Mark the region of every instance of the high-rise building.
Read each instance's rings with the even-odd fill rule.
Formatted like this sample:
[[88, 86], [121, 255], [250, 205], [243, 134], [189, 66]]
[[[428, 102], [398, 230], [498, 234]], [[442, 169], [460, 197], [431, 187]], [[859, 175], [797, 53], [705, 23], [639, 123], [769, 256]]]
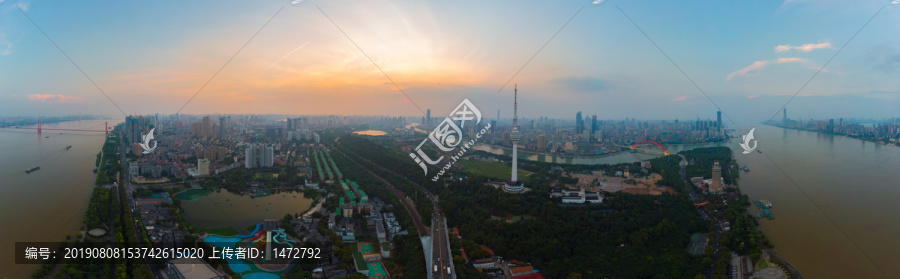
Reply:
[[717, 128], [718, 132], [722, 132], [722, 115], [721, 111], [717, 111]]
[[583, 133], [584, 127], [584, 120], [583, 120], [581, 111], [578, 111], [576, 114], [576, 129], [575, 133], [578, 134], [579, 134]]
[[270, 146], [262, 145], [250, 145], [245, 150], [245, 168], [270, 167], [274, 166], [274, 147]]
[[721, 174], [721, 169], [720, 165], [718, 161], [715, 161], [712, 170], [712, 177], [709, 191], [712, 193], [721, 193], [722, 189]]
[[201, 137], [202, 137], [202, 124], [198, 122], [193, 122], [195, 123], [191, 123], [191, 130], [192, 136]]
[[209, 160], [207, 159], [198, 159], [197, 168], [199, 175], [200, 176], [204, 176], [209, 175]]
[[546, 152], [547, 146], [546, 136], [543, 134], [541, 134], [537, 136], [537, 147], [538, 151], [545, 152]]
[[219, 120], [217, 135], [217, 137], [224, 137], [226, 128], [226, 117], [220, 117]]
[[[126, 116], [125, 127], [126, 131], [125, 134], [126, 140], [131, 143], [140, 143], [142, 140], [142, 136], [149, 133], [149, 131], [155, 127], [156, 123], [155, 118], [148, 117], [142, 116]], [[158, 134], [159, 131], [154, 131]]]
[[591, 123], [590, 138], [592, 139], [596, 139], [594, 136], [598, 128], [597, 115], [592, 115], [591, 118]]
[[427, 109], [426, 114], [426, 119], [424, 124], [427, 126], [428, 125], [430, 125], [431, 117], [431, 113], [430, 109]]
[[202, 118], [202, 126], [201, 135], [202, 137], [211, 138], [211, 122], [210, 118], [207, 116]]
[[[510, 138], [512, 142], [513, 149], [512, 154], [511, 172], [511, 176], [504, 187], [504, 189], [510, 192], [520, 192], [524, 189], [524, 185], [522, 183], [517, 177], [517, 144], [520, 138], [517, 123], [517, 85], [514, 89], [514, 111], [513, 126], [512, 130], [510, 134]], [[579, 114], [580, 117], [580, 111]]]
[[783, 111], [783, 122], [785, 122], [787, 120], [786, 115], [786, 108], [784, 108]]

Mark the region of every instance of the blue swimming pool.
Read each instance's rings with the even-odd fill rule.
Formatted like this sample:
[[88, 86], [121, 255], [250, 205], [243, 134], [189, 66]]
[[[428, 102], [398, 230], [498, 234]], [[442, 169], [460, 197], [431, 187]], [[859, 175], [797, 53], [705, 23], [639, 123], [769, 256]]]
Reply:
[[274, 274], [268, 273], [257, 272], [255, 273], [250, 273], [242, 275], [242, 278], [247, 279], [278, 279], [281, 277], [279, 276]]
[[208, 235], [202, 240], [219, 247], [233, 247], [237, 242], [242, 239], [238, 237], [224, 237], [216, 235]]
[[[228, 261], [228, 266], [232, 271], [236, 273], [240, 273], [245, 272], [250, 270], [250, 266], [242, 260], [236, 259], [226, 259], [227, 263]], [[245, 276], [241, 278], [248, 278]]]

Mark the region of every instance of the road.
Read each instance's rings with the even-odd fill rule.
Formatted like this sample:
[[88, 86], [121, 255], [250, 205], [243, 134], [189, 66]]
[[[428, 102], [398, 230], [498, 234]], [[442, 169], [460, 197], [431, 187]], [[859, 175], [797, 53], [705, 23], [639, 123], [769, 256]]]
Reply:
[[455, 278], [453, 274], [452, 257], [449, 246], [449, 237], [444, 217], [441, 212], [437, 211], [433, 214], [432, 231], [432, 239], [433, 243], [432, 254], [432, 268], [431, 270], [432, 274], [431, 279], [445, 279]]
[[[122, 135], [121, 134], [118, 140], [119, 144], [119, 148], [120, 160], [125, 179], [124, 183], [125, 194], [129, 209], [135, 207], [133, 198], [132, 197], [132, 192], [134, 191], [134, 187], [130, 182], [130, 177], [129, 168], [127, 164], [127, 160], [125, 155], [128, 150], [125, 145]], [[151, 272], [155, 278], [163, 278], [160, 270], [156, 269], [148, 258], [141, 259]], [[134, 222], [135, 234], [136, 236], [140, 237], [140, 232], [139, 230], [142, 226], [140, 222], [136, 221], [132, 214], [132, 210], [125, 212], [130, 215], [126, 218], [133, 222]], [[138, 243], [142, 243], [142, 241], [137, 241]]]

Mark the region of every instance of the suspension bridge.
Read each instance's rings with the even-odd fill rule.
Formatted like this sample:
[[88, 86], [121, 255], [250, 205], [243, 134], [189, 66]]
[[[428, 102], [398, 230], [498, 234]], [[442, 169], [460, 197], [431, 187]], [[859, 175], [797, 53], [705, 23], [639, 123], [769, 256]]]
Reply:
[[42, 128], [42, 123], [39, 119], [36, 127], [3, 127], [10, 129], [23, 129], [36, 130], [39, 135], [43, 130], [52, 131], [66, 131], [89, 132], [104, 132], [108, 136], [109, 131], [108, 122], [104, 122], [104, 130], [97, 130], [91, 129], [100, 126], [96, 125], [85, 129], [76, 129], [54, 128]]

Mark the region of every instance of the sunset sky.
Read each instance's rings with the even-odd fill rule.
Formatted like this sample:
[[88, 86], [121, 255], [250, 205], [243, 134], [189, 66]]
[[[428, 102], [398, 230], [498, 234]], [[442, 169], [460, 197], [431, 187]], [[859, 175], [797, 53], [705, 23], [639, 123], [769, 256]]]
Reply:
[[[100, 114], [118, 118], [124, 115], [17, 9], [21, 7], [126, 114], [175, 113], [183, 107], [186, 114], [247, 113], [390, 115], [422, 116], [414, 103], [440, 117], [448, 113], [464, 98], [468, 98], [492, 119], [499, 108], [503, 117], [512, 116], [512, 85], [518, 83], [520, 112], [525, 117], [573, 118], [576, 110], [602, 118], [687, 119], [714, 117], [716, 107], [624, 16], [619, 7], [735, 122], [767, 120], [880, 9], [884, 8], [788, 106], [789, 117], [900, 117], [900, 5], [892, 5], [889, 0], [867, 1], [683, 1], [609, 0], [593, 5], [591, 0], [569, 1], [506, 0], [452, 1], [313, 0], [292, 1], [111, 1], [98, 2], [0, 0], [0, 116]], [[410, 101], [328, 20], [328, 16], [409, 95]], [[580, 13], [500, 92], [496, 92], [580, 9]], [[226, 62], [271, 18], [271, 22], [226, 66]], [[225, 64], [224, 69], [188, 104], [188, 100]]]

